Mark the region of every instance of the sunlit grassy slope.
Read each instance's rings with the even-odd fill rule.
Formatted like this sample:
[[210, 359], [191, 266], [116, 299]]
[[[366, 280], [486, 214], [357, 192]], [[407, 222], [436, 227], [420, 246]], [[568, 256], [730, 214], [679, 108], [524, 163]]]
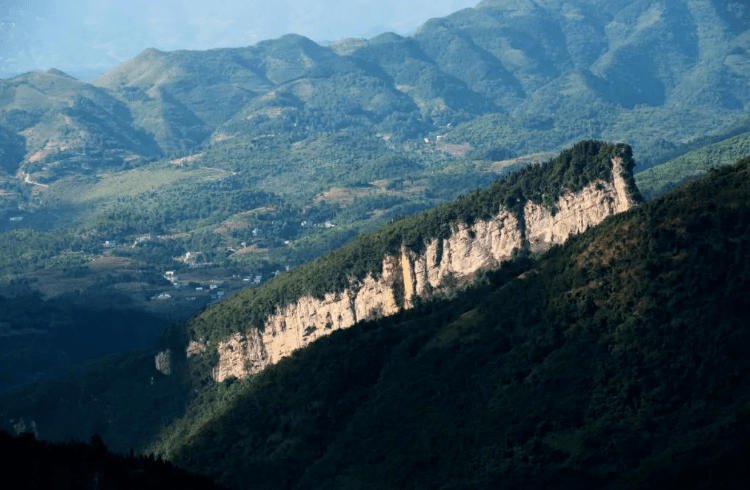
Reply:
[[644, 198], [651, 199], [664, 193], [683, 182], [695, 179], [707, 173], [709, 169], [732, 163], [738, 159], [750, 155], [750, 133], [746, 132], [727, 139], [701, 147], [659, 165], [635, 174], [635, 181]]

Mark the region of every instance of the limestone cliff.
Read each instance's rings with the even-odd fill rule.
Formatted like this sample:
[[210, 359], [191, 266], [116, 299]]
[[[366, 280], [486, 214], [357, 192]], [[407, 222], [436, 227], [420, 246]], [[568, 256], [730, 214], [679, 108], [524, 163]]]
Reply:
[[[477, 271], [495, 268], [503, 261], [508, 260], [515, 249], [543, 250], [595, 225], [607, 217], [629, 209], [636, 203], [627, 180], [628, 176], [621, 157], [611, 158], [612, 181], [596, 179], [576, 192], [564, 190], [555, 203], [555, 213], [539, 204], [527, 200], [520, 213], [514, 213], [501, 207], [492, 218], [475, 221], [472, 225], [458, 224], [448, 238], [428, 240], [420, 254], [403, 247], [399, 254], [384, 256], [382, 263], [382, 273], [376, 277], [372, 273], [359, 282], [352, 278], [349, 287], [339, 292], [326, 294], [322, 299], [304, 295], [266, 317], [262, 330], [254, 326], [243, 332], [238, 332], [218, 342], [219, 361], [213, 371], [214, 380], [220, 381], [233, 376], [240, 379], [258, 372], [311, 342], [336, 330], [350, 327], [358, 321], [393, 314], [401, 308], [412, 308], [416, 297], [425, 297], [440, 287], [446, 276], [466, 280], [472, 278]], [[192, 340], [188, 355], [200, 355], [209, 346]]]
[[577, 193], [564, 192], [557, 201], [555, 214], [544, 207], [531, 201], [526, 202], [523, 213], [525, 224], [526, 237], [531, 251], [544, 250], [555, 244], [561, 244], [571, 235], [583, 232], [588, 228], [597, 224], [607, 217], [630, 209], [635, 203], [634, 199], [628, 191], [628, 186], [623, 176], [624, 172], [622, 158], [612, 158], [613, 178], [610, 183], [599, 180], [593, 182]]

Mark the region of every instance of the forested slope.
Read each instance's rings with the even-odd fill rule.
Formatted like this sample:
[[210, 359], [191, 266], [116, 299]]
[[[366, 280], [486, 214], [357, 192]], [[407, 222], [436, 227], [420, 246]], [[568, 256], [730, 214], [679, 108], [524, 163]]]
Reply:
[[750, 290], [750, 159], [744, 159], [598, 226], [539, 257], [512, 261], [470, 289], [399, 315], [339, 331], [244, 382], [225, 383], [212, 402], [172, 426], [154, 449], [177, 464], [210, 475], [233, 488], [516, 488], [526, 486], [549, 488], [687, 488], [746, 487], [750, 480], [745, 461], [749, 451], [750, 365], [745, 353], [750, 346], [745, 302]]
[[[0, 203], [0, 288], [13, 279], [40, 280], [35, 289], [55, 271], [63, 290], [76, 287], [65, 268], [92, 279], [91, 259], [115, 255], [135, 271], [188, 275], [193, 264], [203, 267], [201, 277], [190, 277], [184, 284], [224, 281], [227, 296], [259, 276], [262, 283], [274, 273], [306, 263], [397, 217], [415, 214], [482, 187], [519, 167], [511, 158], [558, 151], [582, 139], [596, 138], [630, 143], [640, 170], [748, 129], [748, 30], [750, 12], [740, 0], [692, 0], [625, 2], [598, 0], [524, 1], [486, 1], [443, 18], [429, 20], [410, 37], [386, 33], [368, 40], [349, 40], [323, 45], [295, 34], [245, 47], [169, 52], [148, 49], [88, 85], [54, 69], [0, 80]], [[141, 303], [143, 290], [115, 266], [110, 283], [102, 289], [85, 280], [80, 288], [113, 294], [117, 288]], [[170, 311], [196, 312], [210, 299], [175, 293]], [[172, 259], [187, 256], [201, 258], [191, 263]], [[149, 291], [149, 298], [167, 292]]]

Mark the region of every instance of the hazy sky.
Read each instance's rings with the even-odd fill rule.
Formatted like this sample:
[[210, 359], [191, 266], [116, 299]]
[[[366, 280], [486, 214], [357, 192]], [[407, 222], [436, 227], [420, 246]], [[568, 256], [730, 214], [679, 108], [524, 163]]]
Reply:
[[348, 37], [371, 37], [390, 30], [406, 36], [429, 18], [444, 16], [466, 7], [474, 7], [480, 0], [167, 0], [0, 0], [0, 79], [26, 71], [58, 68], [80, 78], [88, 78], [134, 56], [150, 46], [165, 50], [247, 46], [288, 33], [302, 34], [318, 42], [336, 40]]

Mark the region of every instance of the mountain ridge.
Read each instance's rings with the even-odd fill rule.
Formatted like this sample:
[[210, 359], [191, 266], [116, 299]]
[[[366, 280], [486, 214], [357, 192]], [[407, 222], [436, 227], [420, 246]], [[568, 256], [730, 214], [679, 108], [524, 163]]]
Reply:
[[391, 317], [365, 322], [327, 337], [243, 382], [224, 381], [212, 401], [171, 427], [152, 449], [182, 467], [203, 473], [230, 487], [322, 488], [440, 488], [514, 488], [529, 485], [551, 488], [683, 488], [744, 487], [750, 479], [746, 465], [749, 402], [745, 349], [750, 339], [744, 315], [750, 261], [743, 244], [748, 243], [750, 159], [746, 158], [615, 217], [536, 258], [510, 262], [451, 300], [435, 301]]
[[[165, 52], [149, 49], [96, 79], [92, 84], [127, 106], [134, 128], [157, 140], [161, 155], [200, 150], [240, 110], [258, 118], [241, 130], [261, 135], [282, 128], [306, 138], [311, 132], [302, 129], [316, 120], [316, 131], [331, 131], [346, 126], [412, 139], [489, 114], [506, 114], [517, 125], [516, 138], [526, 141], [520, 144], [502, 136], [499, 140], [517, 154], [559, 148], [572, 140], [596, 137], [631, 142], [644, 169], [665, 158], [653, 150], [661, 144], [671, 154], [698, 134], [721, 133], [721, 126], [735, 122], [750, 101], [750, 92], [744, 83], [749, 48], [741, 23], [750, 17], [740, 2], [691, 1], [618, 3], [578, 0], [561, 6], [552, 2], [517, 2], [511, 5], [488, 1], [439, 19], [428, 20], [410, 38], [385, 34], [364, 42], [343, 55], [295, 34], [241, 48]], [[263, 108], [253, 111], [249, 105], [264, 95], [311, 78], [322, 64], [345, 58], [370, 60], [371, 66], [329, 70], [324, 78], [330, 87], [319, 93], [313, 106], [305, 99], [277, 106], [283, 115], [279, 120], [262, 118]], [[409, 101], [395, 118], [381, 120], [368, 115], [368, 107], [377, 98]], [[670, 128], [661, 127], [654, 136], [646, 136], [633, 130], [655, 115], [680, 120]], [[351, 84], [351, 77], [366, 84], [363, 91], [328, 107], [320, 103]], [[714, 114], [713, 126], [702, 125], [695, 115], [700, 111]], [[333, 124], [324, 121], [342, 110], [350, 119]], [[160, 155], [150, 150], [134, 152], [144, 160]], [[28, 152], [18, 166], [27, 167], [32, 153]], [[389, 80], [377, 75], [377, 69], [388, 74]], [[28, 122], [14, 131], [29, 130]]]
[[[151, 448], [179, 466], [203, 473], [230, 487], [348, 488], [359, 485], [384, 487], [487, 486], [514, 488], [529, 483], [556, 488], [710, 487], [720, 481], [742, 486], [749, 480], [742, 457], [748, 449], [746, 374], [744, 348], [748, 340], [743, 304], [748, 283], [748, 159], [711, 172], [704, 178], [608, 220], [537, 257], [521, 257], [480, 278], [474, 286], [386, 318], [371, 320], [326, 337], [246, 380], [229, 379], [206, 386], [182, 420], [178, 418]], [[134, 373], [127, 399], [150, 420], [169, 404], [175, 405], [174, 385], [188, 379], [191, 394], [201, 383], [194, 372], [164, 377], [153, 369], [153, 356], [130, 359]], [[77, 414], [86, 407], [86, 423], [107, 428], [106, 416], [95, 411], [118, 405], [108, 391], [127, 366], [109, 373], [94, 366], [96, 383], [67, 380], [67, 386], [46, 394], [45, 415], [64, 397]], [[16, 397], [7, 407], [23, 406], [25, 397]], [[184, 401], [172, 412], [179, 418]]]
[[[608, 216], [625, 211], [641, 200], [632, 178], [633, 159], [629, 146], [590, 141], [579, 143], [556, 158], [536, 168], [528, 168], [513, 176], [516, 182], [525, 182], [512, 191], [514, 182], [500, 181], [488, 190], [476, 193], [456, 203], [434, 210], [431, 214], [443, 217], [436, 230], [424, 231], [434, 219], [425, 213], [359, 238], [350, 247], [288, 273], [283, 282], [302, 284], [310, 274], [315, 276], [315, 294], [301, 293], [295, 297], [291, 287], [276, 284], [281, 277], [260, 288], [240, 292], [230, 302], [214, 306], [190, 322], [187, 327], [192, 333], [186, 348], [188, 357], [218, 349], [219, 361], [212, 371], [213, 379], [220, 382], [229, 377], [241, 379], [254, 374], [321, 337], [369, 318], [392, 315], [423, 300], [444, 287], [472, 280], [479, 271], [491, 269], [519, 253], [542, 251], [598, 223]], [[528, 188], [526, 196], [518, 190], [543, 175], [549, 177], [544, 190]], [[371, 270], [348, 271], [347, 267], [361, 268], [356, 260], [367, 260]], [[388, 245], [381, 249], [365, 244], [379, 241], [386, 237]], [[460, 212], [450, 210], [462, 205], [471, 209]], [[217, 325], [224, 332], [225, 338], [214, 330]], [[233, 325], [234, 332], [227, 332], [227, 325]], [[322, 269], [316, 273], [309, 272], [317, 267]], [[553, 196], [544, 192], [552, 188]]]

